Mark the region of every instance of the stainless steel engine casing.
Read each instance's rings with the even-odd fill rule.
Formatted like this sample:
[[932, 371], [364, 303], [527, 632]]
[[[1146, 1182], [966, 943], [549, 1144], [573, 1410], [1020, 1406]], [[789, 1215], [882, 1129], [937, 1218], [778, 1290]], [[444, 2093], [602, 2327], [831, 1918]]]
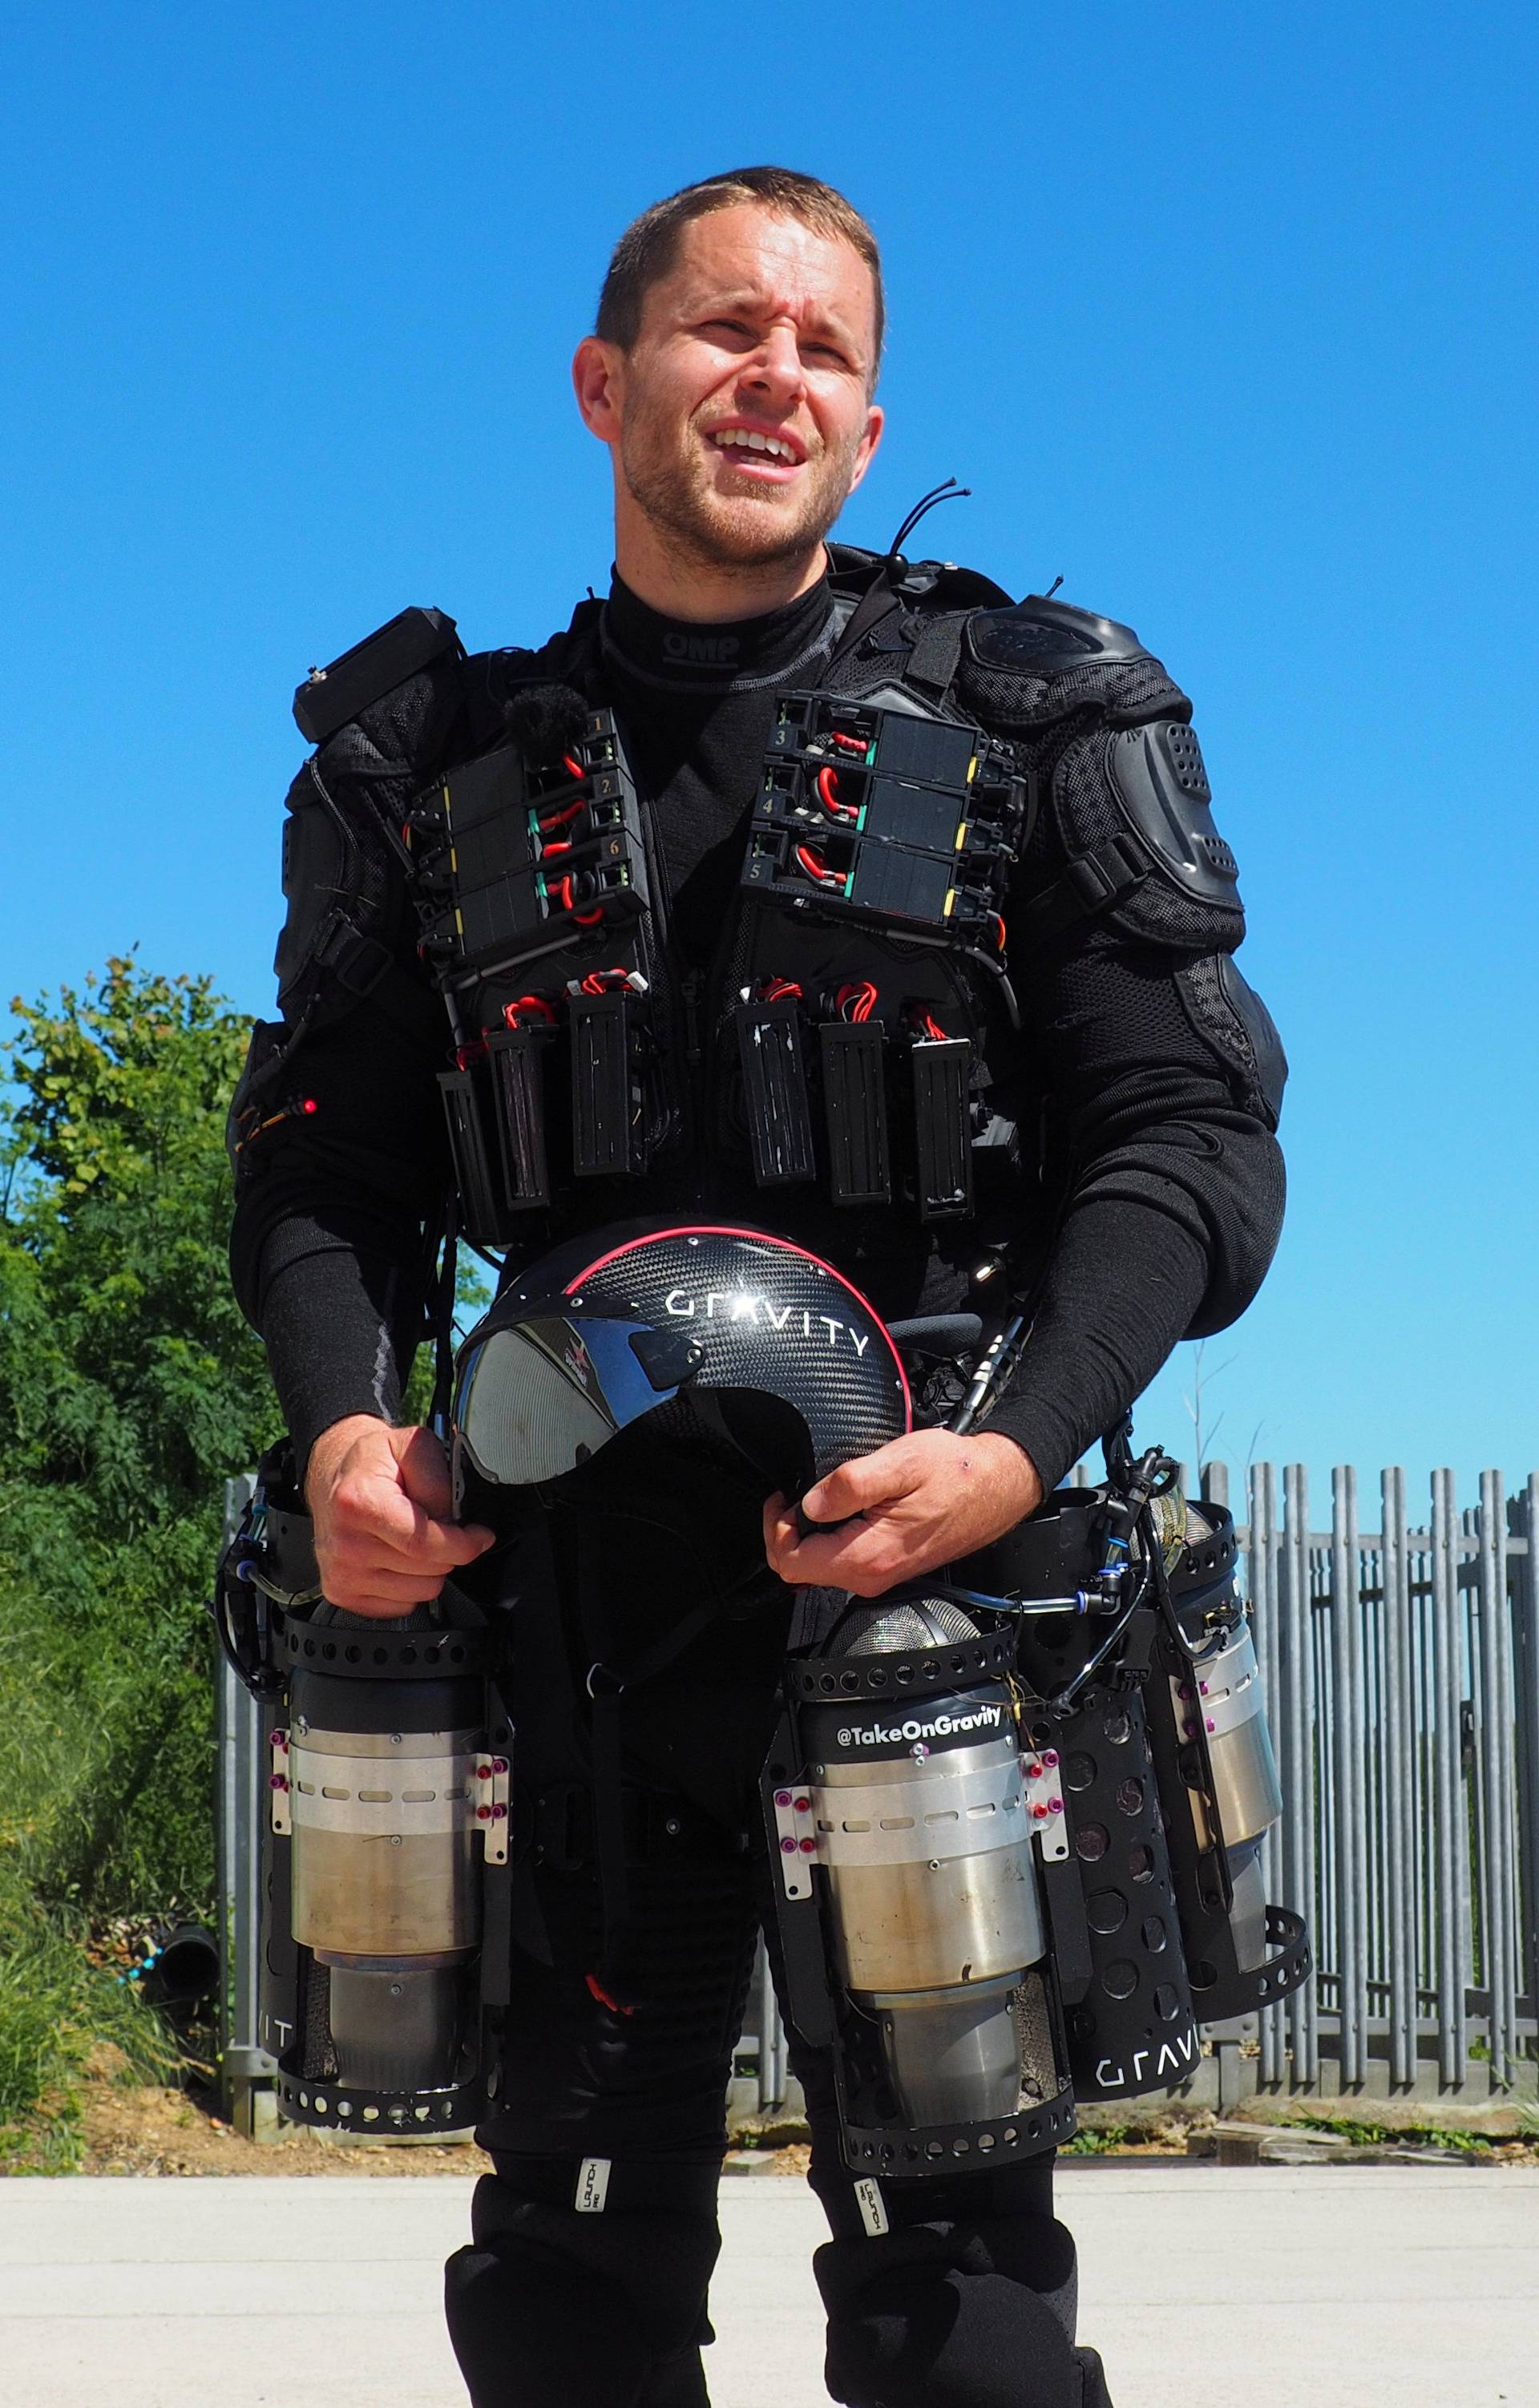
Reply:
[[1199, 1716], [1205, 1727], [1222, 1842], [1230, 1849], [1259, 1837], [1281, 1817], [1283, 1803], [1250, 1624], [1243, 1621], [1216, 1650], [1197, 1659], [1188, 1680], [1176, 1686], [1178, 1725], [1193, 1737]]
[[846, 1987], [868, 1998], [956, 1987], [1015, 1974], [1045, 1955], [1046, 1936], [1019, 1758], [1013, 1734], [916, 1759], [906, 1754], [876, 1761], [826, 1763], [812, 1783], [819, 1860], [827, 1875], [837, 1970]]
[[295, 1939], [324, 1961], [379, 1957], [452, 1959], [472, 1952], [480, 1939], [482, 1900], [474, 1776], [483, 1742], [475, 1729], [398, 1733], [328, 1730], [296, 1725], [290, 1731], [290, 1793], [293, 1831], [293, 1932]]

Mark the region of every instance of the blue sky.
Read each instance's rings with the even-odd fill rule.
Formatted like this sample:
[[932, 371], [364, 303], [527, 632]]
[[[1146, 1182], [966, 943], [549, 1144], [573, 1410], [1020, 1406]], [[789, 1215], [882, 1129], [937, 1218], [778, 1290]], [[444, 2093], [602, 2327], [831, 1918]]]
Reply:
[[[1064, 597], [1131, 621], [1188, 690], [1252, 918], [1244, 966], [1281, 1024], [1295, 1069], [1285, 1123], [1294, 1201], [1277, 1268], [1253, 1312], [1207, 1351], [1221, 1451], [1330, 1463], [1526, 1470], [1539, 1461], [1534, 940], [1535, 22], [1515, 9], [931, 7], [896, 0], [877, 15], [784, 0], [766, 19], [712, 7], [307, 5], [200, 13], [140, 2], [12, 16], [0, 110], [7, 280], [0, 543], [10, 606], [1, 989], [35, 994], [135, 943], [154, 968], [208, 969], [244, 1009], [268, 1007], [280, 796], [299, 751], [287, 709], [295, 681], [410, 600], [449, 608], [471, 646], [541, 638], [609, 568], [605, 464], [572, 414], [565, 371], [617, 231], [651, 197], [720, 166], [774, 157], [838, 180], [877, 222], [890, 270], [889, 438], [842, 531], [883, 543], [917, 491], [955, 472], [976, 495], [934, 523], [946, 548], [1021, 593], [1064, 576]], [[1141, 1418], [1185, 1452], [1190, 1363], [1178, 1357]]]

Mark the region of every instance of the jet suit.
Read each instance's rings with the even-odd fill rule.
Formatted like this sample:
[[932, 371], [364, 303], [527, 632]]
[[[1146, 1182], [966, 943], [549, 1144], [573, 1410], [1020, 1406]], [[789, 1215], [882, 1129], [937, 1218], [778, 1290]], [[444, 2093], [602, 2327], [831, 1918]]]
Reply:
[[[779, 699], [835, 673], [874, 695], [903, 691], [1007, 748], [1033, 796], [1003, 911], [1017, 1011], [975, 1033], [968, 1209], [922, 1218], [889, 1199], [855, 1206], [811, 1182], [772, 1194], [722, 1089], [636, 1183], [648, 1211], [709, 1208], [813, 1244], [890, 1319], [953, 1312], [1001, 1272], [1031, 1305], [1032, 1339], [988, 1425], [1023, 1446], [1049, 1489], [1143, 1386], [1178, 1339], [1224, 1326], [1250, 1301], [1275, 1247], [1284, 1191], [1274, 1132], [1285, 1067], [1271, 1021], [1232, 964], [1244, 923], [1185, 696], [1128, 628], [932, 563], [909, 567], [835, 549], [832, 577], [781, 612], [705, 630], [665, 621], [619, 583], [540, 652], [466, 656], [448, 644], [331, 730], [290, 795], [278, 1023], [259, 1024], [232, 1121], [238, 1198], [232, 1260], [238, 1296], [265, 1340], [298, 1457], [343, 1414], [394, 1416], [432, 1295], [432, 1240], [455, 1177], [437, 1093], [454, 1056], [412, 896], [411, 812], [424, 783], [511, 730], [534, 750], [558, 740], [572, 696], [614, 713], [643, 811], [673, 1002], [672, 1057], [692, 1067], [719, 1042], [721, 944]], [[499, 2062], [481, 2138], [496, 2169], [477, 2189], [472, 2243], [448, 2267], [450, 2329], [475, 2401], [694, 2408], [707, 2399], [702, 2363], [725, 2091], [766, 1894], [753, 1790], [772, 1730], [777, 1673], [805, 1604], [767, 1573], [723, 1580], [758, 1500], [725, 1455], [701, 1500], [686, 1593], [713, 1604], [688, 1627], [678, 1560], [658, 1550], [644, 1466], [600, 1515], [558, 1510], [463, 1578], [507, 1617], [511, 1689], [532, 1701], [521, 1769], [519, 1895]], [[834, 2143], [827, 2067], [792, 2038], [813, 2134], [813, 2178], [832, 2227], [815, 2267], [828, 2315], [828, 2388], [854, 2408], [1085, 2408], [1108, 2397], [1094, 2352], [1074, 2346], [1074, 2247], [1052, 2214], [1051, 2157], [913, 2184], [874, 2232]], [[612, 1187], [565, 1193], [544, 1240], [617, 1217]], [[617, 1807], [596, 1802], [597, 1727], [622, 1770]]]

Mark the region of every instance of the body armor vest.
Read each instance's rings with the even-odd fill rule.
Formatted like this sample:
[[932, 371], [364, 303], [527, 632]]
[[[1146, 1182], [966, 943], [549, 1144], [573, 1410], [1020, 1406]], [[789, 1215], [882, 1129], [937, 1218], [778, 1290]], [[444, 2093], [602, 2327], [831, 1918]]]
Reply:
[[456, 1063], [440, 1076], [465, 1234], [496, 1248], [539, 1239], [553, 1207], [566, 1219], [583, 1186], [605, 1214], [642, 1209], [641, 1181], [685, 1178], [698, 1207], [753, 1191], [816, 1194], [841, 1215], [898, 1211], [908, 1224], [970, 1223], [1018, 1183], [1020, 1051], [1006, 955], [1005, 881], [1029, 833], [1030, 789], [1012, 751], [958, 711], [948, 696], [967, 611], [918, 622], [918, 639], [857, 661], [858, 609], [816, 688], [782, 694], [752, 810], [734, 906], [708, 972], [685, 973], [670, 948], [667, 890], [647, 808], [627, 768], [623, 726], [597, 700], [596, 648], [583, 622], [544, 656], [535, 734], [500, 741], [439, 776], [409, 820], [425, 958], [450, 1006]]

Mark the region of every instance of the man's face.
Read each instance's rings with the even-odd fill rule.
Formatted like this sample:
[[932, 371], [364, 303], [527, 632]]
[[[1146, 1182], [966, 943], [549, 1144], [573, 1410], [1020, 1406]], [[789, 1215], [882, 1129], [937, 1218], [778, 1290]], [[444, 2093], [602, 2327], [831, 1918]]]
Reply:
[[880, 436], [883, 412], [869, 398], [876, 369], [873, 282], [868, 266], [849, 246], [750, 203], [723, 209], [685, 225], [675, 267], [647, 293], [638, 338], [627, 354], [601, 346], [610, 362], [608, 423], [588, 422], [613, 446], [618, 480], [631, 502], [676, 551], [715, 569], [762, 565], [802, 557], [819, 543], [870, 463]]

